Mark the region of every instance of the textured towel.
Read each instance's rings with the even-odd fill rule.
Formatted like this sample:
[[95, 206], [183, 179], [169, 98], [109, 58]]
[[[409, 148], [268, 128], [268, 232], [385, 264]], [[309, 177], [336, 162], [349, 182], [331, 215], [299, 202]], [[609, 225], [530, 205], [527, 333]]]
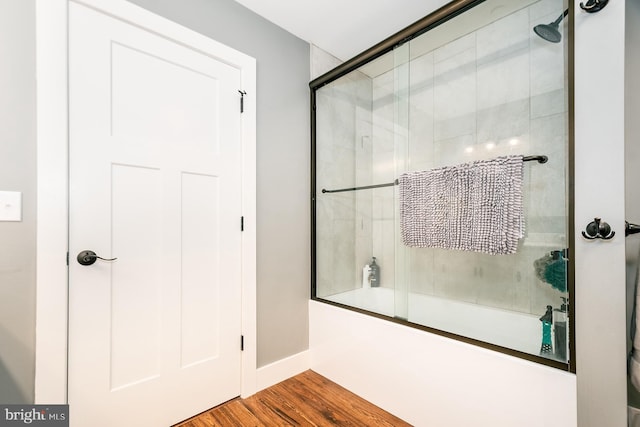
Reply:
[[401, 235], [405, 245], [412, 247], [430, 247], [481, 252], [492, 254], [512, 254], [516, 252], [519, 239], [524, 236], [524, 223], [522, 193], [523, 171], [523, 155], [497, 157], [491, 160], [482, 160], [455, 166], [402, 174], [399, 178]]
[[542, 257], [534, 261], [534, 272], [539, 280], [546, 283], [561, 292], [567, 292], [567, 261], [563, 255], [563, 251], [558, 250], [550, 253], [548, 252]]

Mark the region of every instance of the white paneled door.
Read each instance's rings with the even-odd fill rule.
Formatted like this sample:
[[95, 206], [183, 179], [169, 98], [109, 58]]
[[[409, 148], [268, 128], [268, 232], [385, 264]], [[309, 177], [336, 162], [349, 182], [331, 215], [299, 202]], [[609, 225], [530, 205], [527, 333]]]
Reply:
[[[70, 187], [69, 400], [73, 426], [168, 426], [239, 395], [241, 377], [241, 188], [240, 71], [199, 51], [81, 5], [70, 3], [69, 24]], [[76, 256], [87, 249], [103, 258], [90, 265], [82, 265]]]

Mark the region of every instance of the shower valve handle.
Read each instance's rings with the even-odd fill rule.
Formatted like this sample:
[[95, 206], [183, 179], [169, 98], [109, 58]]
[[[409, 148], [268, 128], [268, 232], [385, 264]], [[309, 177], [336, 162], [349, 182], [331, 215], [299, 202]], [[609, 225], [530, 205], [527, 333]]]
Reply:
[[601, 221], [601, 218], [594, 218], [594, 221], [593, 221], [587, 225], [585, 231], [582, 232], [583, 237], [588, 240], [592, 240], [599, 239], [608, 240], [612, 239], [615, 235], [615, 231], [613, 231], [608, 223]]

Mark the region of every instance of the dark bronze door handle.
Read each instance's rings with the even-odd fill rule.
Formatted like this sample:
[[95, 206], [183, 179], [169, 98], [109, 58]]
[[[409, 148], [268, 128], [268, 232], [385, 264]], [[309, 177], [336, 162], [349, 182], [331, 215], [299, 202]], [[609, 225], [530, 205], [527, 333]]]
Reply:
[[114, 261], [118, 258], [113, 258], [109, 259], [98, 256], [94, 251], [89, 250], [85, 250], [78, 253], [77, 260], [79, 264], [86, 266], [94, 264], [98, 258], [99, 259], [105, 261]]

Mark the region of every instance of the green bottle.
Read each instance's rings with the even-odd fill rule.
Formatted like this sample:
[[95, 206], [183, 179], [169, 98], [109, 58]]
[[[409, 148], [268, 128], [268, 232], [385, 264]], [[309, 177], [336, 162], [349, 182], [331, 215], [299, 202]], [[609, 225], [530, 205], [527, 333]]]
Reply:
[[546, 313], [539, 319], [542, 323], [542, 341], [541, 346], [540, 355], [549, 355], [553, 354], [552, 342], [551, 337], [551, 332], [553, 317], [553, 313], [552, 306], [548, 305], [546, 309]]

